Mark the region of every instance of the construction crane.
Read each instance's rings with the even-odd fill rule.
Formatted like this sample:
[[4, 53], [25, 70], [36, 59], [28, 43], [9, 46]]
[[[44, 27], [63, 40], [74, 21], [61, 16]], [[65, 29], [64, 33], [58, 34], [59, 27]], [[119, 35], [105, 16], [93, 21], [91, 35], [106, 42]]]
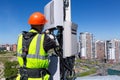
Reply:
[[78, 52], [77, 51], [77, 24], [76, 24], [72, 22], [71, 21], [71, 0], [52, 0], [45, 6], [44, 11], [46, 17], [49, 22], [45, 25], [45, 30], [49, 30], [51, 35], [54, 35], [56, 40], [57, 41], [59, 45], [57, 49], [56, 47], [54, 50], [57, 55], [56, 57], [56, 55], [52, 55], [50, 59], [50, 65], [49, 70], [51, 74], [51, 76], [50, 80], [75, 80], [75, 73], [73, 67], [74, 69], [75, 56]]

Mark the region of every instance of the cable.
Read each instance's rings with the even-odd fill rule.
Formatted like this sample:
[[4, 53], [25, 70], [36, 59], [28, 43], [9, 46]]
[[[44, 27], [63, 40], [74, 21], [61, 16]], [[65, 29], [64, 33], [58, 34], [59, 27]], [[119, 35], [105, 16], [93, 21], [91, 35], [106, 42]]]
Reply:
[[[69, 65], [68, 66], [65, 62], [67, 61], [64, 61], [64, 59], [62, 55], [63, 53], [63, 51], [60, 47], [60, 45], [57, 51], [57, 48], [54, 48], [55, 53], [59, 56], [62, 64], [66, 69], [67, 70], [71, 72], [73, 77], [74, 75], [75, 77], [75, 71], [70, 68]], [[66, 76], [67, 74], [67, 73], [66, 71], [65, 73], [66, 75], [63, 76]], [[73, 73], [72, 74], [72, 72], [73, 72]]]

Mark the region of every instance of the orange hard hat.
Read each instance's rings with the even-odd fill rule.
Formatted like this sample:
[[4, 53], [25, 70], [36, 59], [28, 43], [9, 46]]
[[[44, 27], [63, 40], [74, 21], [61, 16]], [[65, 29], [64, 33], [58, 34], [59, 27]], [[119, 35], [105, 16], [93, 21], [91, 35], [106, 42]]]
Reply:
[[45, 17], [42, 13], [38, 12], [34, 12], [30, 17], [28, 21], [28, 24], [33, 25], [38, 25], [45, 24], [47, 21]]

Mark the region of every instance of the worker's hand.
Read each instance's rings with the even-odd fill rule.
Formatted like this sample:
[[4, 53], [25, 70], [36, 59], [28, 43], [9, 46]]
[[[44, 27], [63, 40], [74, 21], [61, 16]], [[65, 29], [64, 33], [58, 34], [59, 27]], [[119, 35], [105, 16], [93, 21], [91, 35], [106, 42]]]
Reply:
[[51, 32], [48, 30], [46, 30], [45, 33], [48, 34]]
[[51, 34], [49, 34], [49, 37], [52, 39], [54, 39], [54, 36]]

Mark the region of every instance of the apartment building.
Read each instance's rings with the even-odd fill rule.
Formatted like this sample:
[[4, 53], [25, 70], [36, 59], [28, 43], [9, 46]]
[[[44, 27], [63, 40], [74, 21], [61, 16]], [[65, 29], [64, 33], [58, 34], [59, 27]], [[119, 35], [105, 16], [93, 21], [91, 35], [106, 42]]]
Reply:
[[14, 53], [17, 49], [17, 44], [3, 44], [5, 45], [0, 45], [0, 50], [9, 51], [14, 51]]
[[114, 62], [118, 63], [119, 61], [120, 63], [120, 40], [114, 39], [112, 40], [107, 40], [106, 43], [106, 53], [107, 59], [108, 61], [113, 63]]
[[98, 41], [95, 41], [95, 58], [101, 61], [105, 59], [106, 55], [105, 57], [105, 41], [100, 40], [96, 40]]
[[12, 51], [16, 52], [17, 48], [17, 44], [12, 44]]
[[80, 33], [79, 41], [80, 39], [79, 43], [80, 41], [80, 55], [82, 59], [91, 59], [93, 56], [93, 48], [92, 50], [93, 46], [93, 35], [92, 34], [87, 32], [82, 32], [84, 33]]

